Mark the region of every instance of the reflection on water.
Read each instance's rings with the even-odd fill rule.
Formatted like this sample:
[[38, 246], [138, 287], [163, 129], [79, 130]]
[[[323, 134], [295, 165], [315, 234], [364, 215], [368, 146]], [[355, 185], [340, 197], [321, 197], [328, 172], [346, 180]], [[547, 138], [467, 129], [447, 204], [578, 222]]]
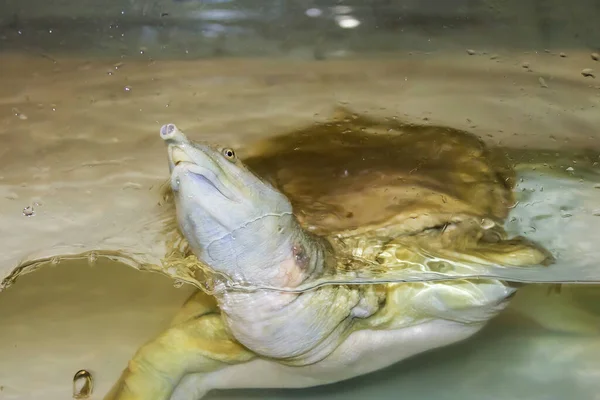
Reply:
[[[489, 145], [498, 146], [518, 173], [516, 197], [519, 203], [507, 225], [508, 231], [544, 243], [558, 258], [593, 265], [598, 251], [593, 242], [599, 194], [594, 175], [598, 170], [600, 88], [594, 78], [597, 32], [585, 17], [599, 6], [582, 0], [580, 6], [518, 1], [514, 8], [480, 7], [474, 2], [406, 2], [404, 9], [386, 1], [374, 1], [371, 6], [295, 2], [169, 1], [96, 2], [79, 11], [67, 2], [57, 4], [10, 0], [0, 20], [3, 55], [0, 70], [0, 279], [6, 278], [15, 266], [46, 258], [51, 265], [19, 278], [16, 284], [0, 294], [0, 399], [71, 398], [73, 374], [84, 367], [94, 375], [94, 399], [106, 393], [137, 348], [164, 328], [192, 290], [157, 274], [146, 274], [104, 260], [97, 250], [128, 255], [121, 261], [138, 264], [158, 262], [165, 251], [165, 236], [155, 228], [167, 220], [159, 203], [159, 189], [168, 176], [164, 147], [156, 135], [161, 124], [174, 122], [194, 138], [230, 144], [262, 174], [276, 176], [285, 191], [298, 193], [294, 204], [305, 211], [304, 220], [325, 215], [351, 225], [376, 202], [392, 195], [386, 192], [347, 197], [356, 203], [352, 210], [331, 209], [327, 203], [302, 202], [302, 189], [318, 190], [316, 178], [354, 180], [352, 190], [371, 186], [373, 176], [390, 186], [382, 160], [410, 164], [418, 153], [380, 152], [382, 145], [364, 146], [362, 156], [372, 161], [368, 168], [352, 154], [328, 152], [324, 141], [313, 131], [314, 157], [304, 175], [297, 170], [306, 166], [306, 151], [283, 153], [263, 165], [257, 163], [261, 140], [329, 120], [335, 105], [343, 105], [362, 114], [428, 126], [443, 125], [472, 132]], [[325, 387], [296, 391], [247, 391], [215, 392], [207, 398], [397, 398], [475, 399], [486, 398], [593, 398], [597, 396], [599, 287], [563, 286], [560, 294], [545, 286], [526, 287], [514, 300], [514, 309], [500, 316], [472, 340], [427, 354], [375, 374]], [[65, 262], [65, 256], [91, 250], [85, 262]], [[347, 161], [360, 162], [371, 175], [359, 175], [361, 168], [341, 167]], [[277, 59], [231, 58], [258, 55], [285, 55]], [[544, 181], [544, 173], [566, 179]], [[463, 193], [478, 189], [464, 184]]]
[[527, 51], [556, 51], [556, 56], [565, 49], [589, 49], [597, 52], [598, 33], [593, 15], [597, 15], [600, 6], [593, 0], [577, 0], [577, 6], [569, 7], [559, 0], [526, 2], [514, 0], [497, 3], [474, 0], [454, 0], [450, 2], [439, 0], [416, 1], [372, 0], [368, 2], [324, 0], [312, 1], [280, 0], [245, 0], [217, 1], [195, 0], [123, 0], [48, 3], [31, 0], [5, 0], [0, 21], [0, 32], [5, 48], [45, 53], [50, 58], [55, 52], [74, 51], [98, 55], [151, 57], [155, 59], [168, 57], [261, 56], [285, 56], [295, 58], [320, 60], [381, 51], [435, 52], [445, 48], [498, 59], [500, 50], [509, 48]]

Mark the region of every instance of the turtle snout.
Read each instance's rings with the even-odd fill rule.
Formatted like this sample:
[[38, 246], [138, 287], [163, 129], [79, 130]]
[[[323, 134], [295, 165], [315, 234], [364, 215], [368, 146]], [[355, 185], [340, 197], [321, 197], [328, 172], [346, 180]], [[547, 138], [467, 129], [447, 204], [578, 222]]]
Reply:
[[161, 137], [165, 140], [172, 139], [175, 137], [175, 133], [177, 132], [177, 128], [174, 124], [170, 123], [166, 124], [161, 127], [160, 132]]
[[163, 140], [167, 141], [182, 142], [186, 141], [186, 136], [182, 133], [174, 123], [169, 123], [162, 126], [160, 130], [160, 135]]

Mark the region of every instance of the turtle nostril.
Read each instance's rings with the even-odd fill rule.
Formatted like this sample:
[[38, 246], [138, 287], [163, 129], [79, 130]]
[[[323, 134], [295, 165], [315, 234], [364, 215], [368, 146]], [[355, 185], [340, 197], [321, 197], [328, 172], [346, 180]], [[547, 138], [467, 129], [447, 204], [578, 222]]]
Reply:
[[160, 133], [163, 138], [168, 138], [172, 137], [174, 133], [177, 129], [175, 125], [170, 123], [170, 124], [163, 125], [160, 130]]

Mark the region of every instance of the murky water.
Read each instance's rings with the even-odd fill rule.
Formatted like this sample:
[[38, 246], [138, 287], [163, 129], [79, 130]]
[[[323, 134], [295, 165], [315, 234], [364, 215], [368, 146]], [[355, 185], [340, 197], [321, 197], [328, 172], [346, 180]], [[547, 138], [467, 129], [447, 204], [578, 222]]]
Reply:
[[[169, 279], [153, 273], [141, 273], [122, 265], [100, 261], [94, 268], [86, 264], [62, 263], [25, 276], [15, 285], [0, 295], [1, 342], [0, 374], [3, 399], [63, 399], [71, 397], [71, 378], [81, 368], [89, 369], [95, 380], [93, 399], [100, 399], [110, 388], [131, 356], [139, 346], [164, 329], [191, 291], [187, 286], [176, 289]], [[598, 355], [600, 351], [600, 337], [551, 331], [509, 310], [471, 340], [412, 359], [378, 373], [334, 385], [304, 390], [220, 391], [209, 394], [208, 399], [264, 399], [305, 398], [330, 399], [339, 398], [360, 399], [373, 396], [380, 398], [395, 398], [400, 391], [405, 398], [473, 399], [477, 398], [530, 399], [565, 398], [570, 395], [580, 398], [594, 398], [597, 392]], [[567, 327], [577, 320], [569, 319], [574, 307], [561, 311], [557, 304], [572, 303], [599, 314], [598, 288], [564, 287], [561, 295], [551, 295], [533, 312], [553, 315], [557, 327]], [[532, 287], [523, 291], [516, 300], [520, 302], [544, 298], [545, 287]]]
[[[158, 274], [142, 273], [119, 262], [111, 262], [92, 252], [79, 261], [66, 261], [67, 256], [101, 249], [118, 261], [134, 264], [158, 263], [165, 250], [164, 232], [155, 229], [163, 219], [159, 190], [168, 176], [165, 150], [157, 134], [161, 124], [174, 122], [194, 138], [235, 146], [241, 158], [254, 156], [257, 141], [330, 119], [335, 106], [343, 106], [367, 115], [425, 125], [446, 125], [474, 133], [490, 146], [545, 150], [550, 157], [574, 153], [585, 156], [588, 168], [597, 168], [600, 145], [600, 86], [595, 78], [581, 72], [597, 66], [583, 45], [565, 40], [546, 52], [542, 42], [523, 46], [481, 46], [473, 50], [464, 46], [466, 33], [456, 37], [454, 44], [441, 51], [420, 33], [402, 37], [403, 43], [420, 38], [411, 51], [386, 52], [385, 45], [368, 55], [321, 46], [294, 45], [286, 58], [228, 57], [253, 42], [193, 42], [193, 29], [182, 29], [188, 39], [172, 44], [179, 31], [111, 26], [103, 35], [126, 32], [125, 39], [103, 41], [104, 46], [86, 47], [72, 37], [78, 32], [94, 37], [84, 25], [62, 24], [60, 29], [44, 26], [43, 18], [33, 15], [30, 19], [9, 21], [0, 69], [0, 280], [8, 277], [19, 264], [28, 273], [33, 260], [45, 259], [49, 265], [21, 277], [0, 295], [0, 399], [70, 399], [73, 373], [85, 367], [95, 379], [93, 399], [101, 399], [139, 346], [164, 328], [193, 289], [186, 285], [176, 289], [172, 280]], [[471, 340], [417, 357], [380, 372], [337, 384], [305, 390], [217, 391], [208, 399], [356, 398], [515, 399], [598, 398], [600, 335], [591, 333], [600, 329], [600, 286], [564, 286], [559, 294], [547, 286], [530, 286], [513, 300], [529, 312], [528, 316], [509, 309]], [[511, 221], [513, 230], [541, 237], [564, 252], [579, 238], [593, 238], [600, 189], [581, 177], [588, 186], [584, 207], [555, 190], [568, 207], [558, 209], [562, 219]], [[582, 158], [564, 157], [555, 165], [569, 173], [579, 173]], [[583, 246], [577, 249], [591, 266], [597, 250]], [[41, 40], [50, 28], [61, 37], [52, 43]], [[569, 187], [568, 194], [579, 194], [575, 187]], [[187, 50], [198, 46], [193, 58]]]

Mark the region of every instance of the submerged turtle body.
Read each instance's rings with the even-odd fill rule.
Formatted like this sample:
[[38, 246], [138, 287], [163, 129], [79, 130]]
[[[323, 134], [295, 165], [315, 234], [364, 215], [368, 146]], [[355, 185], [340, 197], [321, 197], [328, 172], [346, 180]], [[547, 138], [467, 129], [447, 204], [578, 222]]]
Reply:
[[[443, 260], [458, 260], [464, 264], [499, 264], [509, 266], [538, 264], [548, 260], [547, 252], [520, 238], [508, 239], [501, 226], [513, 202], [514, 176], [510, 168], [473, 136], [446, 128], [410, 127], [342, 114], [336, 122], [258, 144], [243, 163], [231, 149], [191, 142], [174, 124], [162, 126], [161, 135], [168, 145], [172, 189], [179, 228], [189, 245], [190, 256], [230, 281], [216, 280], [213, 296], [199, 292], [188, 301], [168, 330], [138, 351], [107, 399], [198, 399], [211, 389], [308, 387], [335, 382], [378, 370], [418, 353], [467, 339], [507, 305], [516, 288], [498, 280], [488, 279], [401, 283], [351, 284], [353, 277], [377, 277], [399, 268], [412, 268], [416, 273], [445, 268]], [[339, 279], [343, 282], [297, 292], [270, 290], [309, 287], [313, 282]], [[239, 290], [235, 284], [250, 286], [255, 290]], [[368, 134], [351, 128], [359, 124]]]

